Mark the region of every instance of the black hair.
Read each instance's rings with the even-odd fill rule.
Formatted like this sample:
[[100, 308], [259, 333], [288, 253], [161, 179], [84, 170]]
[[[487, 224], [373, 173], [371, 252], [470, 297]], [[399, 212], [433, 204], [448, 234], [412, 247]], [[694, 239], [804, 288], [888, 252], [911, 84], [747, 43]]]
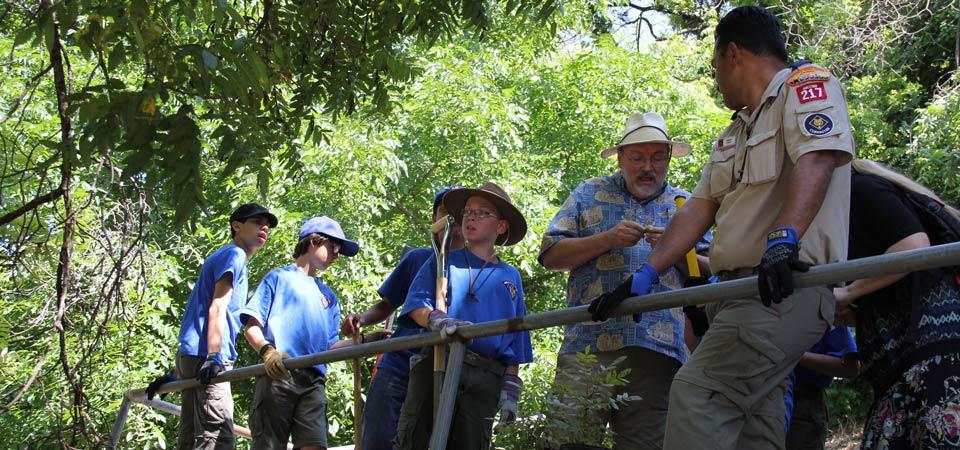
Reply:
[[715, 45], [721, 55], [725, 52], [728, 44], [732, 42], [759, 56], [773, 55], [785, 63], [788, 59], [781, 25], [779, 20], [775, 15], [765, 8], [760, 6], [742, 6], [734, 9], [725, 15], [720, 21], [715, 30]]

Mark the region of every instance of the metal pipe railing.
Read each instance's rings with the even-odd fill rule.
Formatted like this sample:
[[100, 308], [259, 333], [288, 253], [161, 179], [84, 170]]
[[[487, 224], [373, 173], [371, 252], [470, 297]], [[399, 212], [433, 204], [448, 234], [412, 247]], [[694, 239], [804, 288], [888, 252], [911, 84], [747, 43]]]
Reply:
[[[305, 368], [318, 364], [352, 359], [401, 350], [411, 349], [475, 338], [550, 327], [592, 320], [586, 305], [508, 319], [458, 326], [455, 336], [442, 336], [440, 332], [429, 332], [327, 351], [284, 360], [287, 369]], [[956, 265], [960, 266], [960, 242], [812, 267], [807, 273], [794, 273], [794, 286], [799, 288], [834, 284], [852, 280]], [[757, 276], [747, 278], [630, 298], [623, 301], [612, 315], [621, 316], [687, 305], [704, 304], [757, 295]], [[224, 372], [213, 380], [219, 382], [232, 381], [266, 375], [262, 363]], [[180, 391], [201, 386], [196, 379], [174, 381], [160, 387], [158, 393]], [[127, 417], [124, 407], [129, 408], [128, 404], [122, 402], [110, 441], [110, 447], [114, 449]], [[144, 388], [125, 391], [125, 397], [138, 403], [145, 395]], [[434, 433], [448, 433], [449, 429], [433, 429]]]

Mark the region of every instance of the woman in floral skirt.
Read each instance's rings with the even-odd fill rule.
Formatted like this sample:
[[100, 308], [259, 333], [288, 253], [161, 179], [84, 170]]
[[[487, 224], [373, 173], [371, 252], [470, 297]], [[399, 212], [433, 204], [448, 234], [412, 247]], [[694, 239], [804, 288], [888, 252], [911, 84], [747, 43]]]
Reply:
[[[838, 323], [855, 322], [862, 376], [873, 385], [874, 400], [864, 428], [862, 449], [943, 449], [960, 448], [960, 302], [957, 273], [952, 267], [857, 280], [836, 290]], [[939, 201], [935, 194], [914, 181], [871, 161], [855, 160], [851, 196], [849, 258], [853, 259], [931, 246], [929, 230], [924, 228], [922, 216], [912, 207], [905, 191], [920, 193]], [[944, 206], [952, 216], [960, 217], [954, 208]]]

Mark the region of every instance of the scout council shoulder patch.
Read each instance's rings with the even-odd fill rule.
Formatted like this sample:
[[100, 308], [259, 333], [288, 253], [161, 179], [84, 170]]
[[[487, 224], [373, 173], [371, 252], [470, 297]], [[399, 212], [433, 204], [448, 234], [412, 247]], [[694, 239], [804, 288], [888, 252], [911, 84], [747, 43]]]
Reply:
[[822, 113], [814, 113], [806, 116], [803, 121], [803, 125], [804, 129], [809, 135], [818, 137], [828, 135], [833, 129], [833, 122], [829, 115]]
[[794, 71], [787, 80], [788, 86], [794, 87], [813, 82], [821, 82], [828, 81], [832, 76], [829, 71], [820, 67], [812, 66], [814, 67], [807, 67]]
[[513, 282], [507, 281], [502, 282], [507, 289], [510, 296], [511, 300], [516, 301], [518, 292], [516, 285]]

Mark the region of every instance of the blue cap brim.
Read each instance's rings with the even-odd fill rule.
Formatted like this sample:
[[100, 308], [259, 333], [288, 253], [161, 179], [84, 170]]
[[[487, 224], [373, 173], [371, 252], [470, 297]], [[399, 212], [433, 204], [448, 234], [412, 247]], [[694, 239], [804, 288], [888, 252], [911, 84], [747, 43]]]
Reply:
[[341, 242], [340, 254], [347, 257], [351, 257], [356, 255], [359, 250], [359, 246], [357, 242], [349, 240], [343, 239], [337, 239]]

